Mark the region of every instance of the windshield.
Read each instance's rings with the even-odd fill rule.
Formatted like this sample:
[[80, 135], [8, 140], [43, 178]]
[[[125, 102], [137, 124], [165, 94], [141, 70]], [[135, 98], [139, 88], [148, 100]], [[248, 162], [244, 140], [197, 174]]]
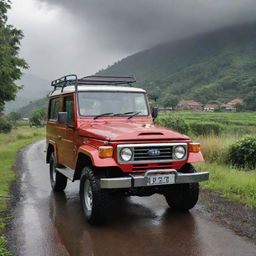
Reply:
[[127, 114], [136, 113], [136, 116], [144, 116], [148, 115], [148, 110], [146, 101], [146, 97], [144, 93], [119, 92], [78, 92], [79, 107], [80, 115], [83, 116], [96, 116], [108, 113], [119, 116], [127, 116]]

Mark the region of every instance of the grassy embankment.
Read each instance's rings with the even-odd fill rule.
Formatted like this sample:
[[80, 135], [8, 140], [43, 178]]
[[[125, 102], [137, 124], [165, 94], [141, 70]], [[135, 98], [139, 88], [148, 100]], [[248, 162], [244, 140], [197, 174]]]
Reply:
[[16, 154], [19, 150], [25, 146], [43, 138], [45, 135], [45, 128], [31, 128], [27, 126], [23, 126], [13, 130], [10, 134], [0, 134], [0, 163], [1, 161], [0, 170], [0, 255], [3, 256], [9, 255], [9, 253], [5, 248], [5, 237], [1, 233], [5, 227], [5, 223], [7, 222], [9, 217], [6, 217], [3, 213], [7, 207], [9, 196], [9, 187], [11, 182], [16, 179], [16, 174], [12, 171], [12, 167], [15, 162]]
[[201, 148], [206, 162], [196, 164], [198, 171], [210, 171], [210, 177], [209, 181], [201, 183], [201, 187], [217, 192], [221, 195], [233, 201], [236, 201], [241, 203], [248, 207], [256, 208], [256, 170], [252, 170], [238, 169], [231, 166], [227, 161], [227, 157], [229, 146], [247, 134], [254, 135], [256, 136], [256, 113], [216, 113], [194, 112], [174, 112], [169, 113], [160, 113], [160, 117], [167, 116], [175, 114], [183, 118], [187, 124], [195, 122], [214, 122], [222, 125], [224, 129], [219, 135], [213, 135], [213, 134], [202, 136], [194, 135], [190, 130], [188, 134], [193, 140], [201, 143]]

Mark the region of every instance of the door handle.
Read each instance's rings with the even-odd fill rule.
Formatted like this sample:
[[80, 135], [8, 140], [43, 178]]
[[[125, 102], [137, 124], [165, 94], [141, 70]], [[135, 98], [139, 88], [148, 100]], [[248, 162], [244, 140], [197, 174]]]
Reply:
[[59, 140], [63, 139], [62, 138], [62, 136], [58, 135], [55, 137]]

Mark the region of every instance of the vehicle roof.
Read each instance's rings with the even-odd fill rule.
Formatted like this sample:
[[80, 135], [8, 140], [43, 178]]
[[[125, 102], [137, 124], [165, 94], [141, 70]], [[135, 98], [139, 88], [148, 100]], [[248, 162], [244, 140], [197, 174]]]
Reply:
[[[112, 86], [106, 85], [108, 86], [100, 85], [79, 85], [78, 88], [78, 92], [85, 91], [102, 91], [121, 92], [140, 92], [144, 93], [146, 92], [144, 89], [132, 87], [124, 86]], [[57, 88], [54, 92], [50, 93], [49, 97], [66, 94], [75, 92], [75, 86], [68, 86], [63, 88]]]

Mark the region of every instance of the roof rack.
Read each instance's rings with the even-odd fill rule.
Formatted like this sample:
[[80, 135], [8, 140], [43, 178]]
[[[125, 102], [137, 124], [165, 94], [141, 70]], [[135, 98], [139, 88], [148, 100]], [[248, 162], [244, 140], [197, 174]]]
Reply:
[[62, 77], [58, 79], [52, 81], [51, 86], [55, 87], [51, 93], [52, 94], [57, 88], [61, 88], [61, 92], [63, 92], [63, 89], [68, 86], [74, 85], [75, 87], [75, 91], [77, 92], [79, 84], [80, 85], [130, 85], [136, 81], [133, 76], [126, 77], [108, 76], [87, 76], [80, 79], [77, 78], [77, 75], [73, 74], [71, 74]]

